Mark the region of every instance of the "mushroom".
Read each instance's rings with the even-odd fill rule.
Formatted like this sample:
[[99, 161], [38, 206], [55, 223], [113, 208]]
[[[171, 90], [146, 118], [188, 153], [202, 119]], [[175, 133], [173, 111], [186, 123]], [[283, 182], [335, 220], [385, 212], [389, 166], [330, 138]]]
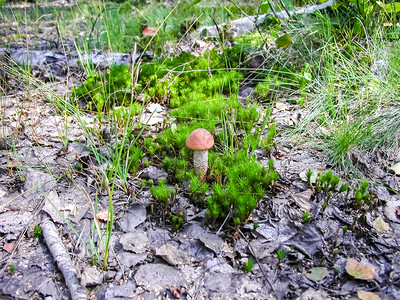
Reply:
[[151, 36], [151, 37], [155, 35], [157, 32], [158, 28], [156, 27], [147, 27], [143, 30], [142, 34], [145, 36]]
[[186, 146], [194, 151], [194, 156], [193, 160], [194, 170], [195, 174], [197, 175], [201, 173], [201, 182], [205, 182], [207, 169], [208, 169], [208, 150], [214, 145], [214, 141], [213, 137], [210, 132], [202, 128], [198, 128], [191, 133], [188, 137], [186, 141]]

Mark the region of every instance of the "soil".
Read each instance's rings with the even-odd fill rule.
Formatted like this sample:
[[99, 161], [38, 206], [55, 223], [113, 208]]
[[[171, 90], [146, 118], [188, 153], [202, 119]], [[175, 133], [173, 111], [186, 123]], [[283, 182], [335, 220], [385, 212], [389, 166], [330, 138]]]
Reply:
[[[77, 119], [72, 116], [60, 116], [39, 90], [31, 90], [17, 82], [15, 78], [8, 78], [9, 88], [6, 95], [1, 96], [2, 117], [0, 151], [0, 299], [286, 299], [400, 299], [400, 213], [399, 178], [389, 168], [398, 158], [396, 153], [383, 153], [378, 150], [369, 156], [364, 153], [353, 153], [352, 160], [363, 173], [364, 178], [374, 183], [369, 186], [374, 192], [374, 206], [366, 211], [355, 209], [351, 201], [353, 195], [334, 193], [325, 210], [323, 206], [328, 194], [319, 192], [300, 177], [301, 173], [311, 169], [320, 172], [330, 169], [319, 150], [290, 140], [279, 139], [271, 155], [280, 180], [259, 202], [247, 224], [237, 230], [228, 227], [214, 228], [205, 223], [204, 211], [190, 202], [186, 185], [179, 186], [174, 208], [185, 211], [187, 221], [180, 230], [174, 232], [153, 207], [155, 203], [148, 187], [140, 188], [141, 179], [158, 180], [169, 176], [156, 161], [149, 167], [141, 166], [137, 174], [129, 176], [126, 189], [118, 180], [113, 195], [115, 220], [111, 237], [107, 270], [93, 264], [95, 256], [90, 247], [91, 238], [96, 231], [94, 205], [97, 200], [98, 211], [108, 210], [109, 200], [106, 190], [99, 181], [101, 167], [87, 147], [88, 141]], [[278, 129], [291, 128], [307, 113], [306, 109], [283, 101], [272, 110]], [[47, 86], [61, 96], [81, 80], [78, 72], [56, 74]], [[157, 106], [158, 119], [146, 129], [145, 135], [157, 134], [169, 107]], [[106, 127], [93, 114], [84, 114], [87, 126], [100, 131]], [[256, 153], [260, 163], [268, 166], [269, 155], [260, 148]], [[252, 96], [252, 86], [242, 86], [240, 93]], [[48, 77], [37, 67], [35, 76], [48, 82]], [[247, 273], [244, 266], [251, 258], [255, 265]], [[310, 219], [305, 221], [302, 214], [310, 211]], [[40, 225], [43, 232], [38, 234], [36, 225]], [[105, 222], [99, 222], [102, 231], [106, 226]], [[101, 243], [96, 234], [93, 243]], [[53, 249], [58, 244], [61, 252]], [[351, 259], [359, 262], [354, 266]]]

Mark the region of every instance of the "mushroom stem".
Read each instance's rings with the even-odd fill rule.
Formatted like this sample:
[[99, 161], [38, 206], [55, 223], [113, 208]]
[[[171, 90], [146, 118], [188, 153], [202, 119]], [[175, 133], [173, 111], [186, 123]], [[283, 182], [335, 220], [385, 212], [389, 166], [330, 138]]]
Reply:
[[200, 174], [201, 172], [201, 182], [205, 182], [207, 170], [208, 168], [208, 150], [195, 150], [194, 153], [193, 163], [194, 167], [194, 171], [196, 175]]

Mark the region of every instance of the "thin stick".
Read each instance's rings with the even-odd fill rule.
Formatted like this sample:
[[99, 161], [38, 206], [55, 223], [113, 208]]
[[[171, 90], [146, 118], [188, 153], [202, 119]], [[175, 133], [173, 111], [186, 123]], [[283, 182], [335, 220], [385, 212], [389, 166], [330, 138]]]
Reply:
[[77, 275], [78, 273], [72, 262], [72, 261], [66, 250], [64, 245], [53, 222], [47, 217], [42, 221], [41, 227], [45, 242], [64, 277], [65, 281], [70, 293], [72, 300], [86, 300], [88, 295], [86, 288], [81, 285], [78, 279]]

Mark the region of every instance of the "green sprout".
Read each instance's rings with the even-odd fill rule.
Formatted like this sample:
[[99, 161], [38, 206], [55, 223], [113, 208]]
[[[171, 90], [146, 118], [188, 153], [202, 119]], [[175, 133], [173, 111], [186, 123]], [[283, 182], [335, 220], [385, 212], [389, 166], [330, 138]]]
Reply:
[[172, 229], [176, 231], [177, 230], [182, 226], [184, 220], [183, 215], [183, 213], [181, 212], [176, 216], [172, 216], [171, 220], [172, 224]]
[[16, 265], [13, 264], [9, 265], [9, 269], [10, 275], [14, 275], [15, 270], [15, 266]]
[[249, 273], [252, 269], [254, 265], [254, 260], [252, 258], [248, 258], [247, 262], [245, 263], [244, 264], [244, 268], [246, 273]]
[[173, 191], [169, 188], [165, 186], [165, 180], [159, 180], [159, 186], [149, 188], [152, 195], [158, 202], [163, 204], [166, 206], [168, 206], [169, 199], [172, 192]]
[[306, 172], [306, 176], [308, 184], [310, 185], [312, 184], [311, 180], [313, 173], [314, 172], [310, 169]]
[[255, 221], [253, 221], [253, 230], [255, 230], [259, 227], [259, 223]]
[[306, 212], [303, 212], [302, 218], [304, 223], [307, 223], [310, 219], [310, 215], [308, 211], [304, 211]]
[[286, 255], [286, 252], [284, 250], [280, 249], [278, 249], [277, 251], [276, 249], [276, 254], [279, 261], [280, 259], [280, 261], [284, 259]]
[[41, 243], [43, 240], [43, 235], [40, 225], [36, 225], [34, 228], [34, 238], [39, 240]]

